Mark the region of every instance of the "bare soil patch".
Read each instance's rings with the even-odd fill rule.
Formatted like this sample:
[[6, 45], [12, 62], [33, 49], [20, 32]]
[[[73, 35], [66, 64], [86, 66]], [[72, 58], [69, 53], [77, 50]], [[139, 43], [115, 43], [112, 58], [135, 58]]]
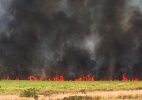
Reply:
[[[105, 99], [112, 99], [117, 97], [121, 95], [142, 95], [142, 90], [123, 90], [119, 91], [97, 91], [82, 93], [81, 92], [77, 93], [63, 93], [48, 95], [44, 96], [46, 95], [38, 95], [38, 100], [52, 100], [63, 99], [64, 97], [75, 96], [88, 96], [95, 97], [99, 96]], [[25, 97], [21, 97], [18, 95], [0, 95], [0, 100], [35, 100], [35, 98]]]

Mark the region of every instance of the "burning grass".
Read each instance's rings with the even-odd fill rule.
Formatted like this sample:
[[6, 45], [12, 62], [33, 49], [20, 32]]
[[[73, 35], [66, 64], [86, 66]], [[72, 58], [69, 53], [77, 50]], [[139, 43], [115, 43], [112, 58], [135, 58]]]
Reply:
[[30, 88], [35, 88], [38, 95], [39, 94], [48, 95], [52, 94], [61, 93], [76, 93], [84, 91], [82, 92], [86, 93], [84, 92], [99, 91], [109, 91], [126, 90], [142, 90], [142, 81], [136, 81], [138, 82], [132, 81], [80, 81], [82, 82], [78, 81], [37, 81], [19, 80], [4, 80], [0, 81], [0, 94], [20, 94], [22, 90], [23, 91], [26, 90]]

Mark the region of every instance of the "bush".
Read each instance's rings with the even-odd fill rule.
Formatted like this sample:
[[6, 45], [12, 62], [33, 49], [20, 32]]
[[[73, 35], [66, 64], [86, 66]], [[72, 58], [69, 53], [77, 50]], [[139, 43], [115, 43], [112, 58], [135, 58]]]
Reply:
[[29, 89], [22, 91], [22, 92], [21, 96], [26, 97], [34, 97], [36, 100], [38, 97], [36, 93], [36, 89], [34, 88], [29, 88]]
[[85, 89], [82, 89], [79, 91], [83, 93], [86, 94], [86, 90]]

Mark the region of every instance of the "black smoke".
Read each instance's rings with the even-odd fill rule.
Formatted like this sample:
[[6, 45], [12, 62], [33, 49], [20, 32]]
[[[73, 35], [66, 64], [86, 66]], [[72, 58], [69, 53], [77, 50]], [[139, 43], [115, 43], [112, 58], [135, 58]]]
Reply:
[[120, 78], [120, 73], [125, 72], [129, 78], [136, 77], [142, 78], [142, 69], [141, 65], [142, 51], [142, 17], [140, 9], [137, 7], [132, 7], [133, 10], [128, 11], [129, 7], [131, 7], [128, 3], [130, 1], [124, 0], [60, 0], [14, 0], [6, 1], [2, 0], [0, 5], [6, 5], [1, 7], [5, 11], [0, 18], [0, 62], [3, 66], [3, 76], [10, 76], [14, 79], [17, 75], [22, 79], [26, 79], [28, 75], [34, 75], [38, 76], [42, 75], [46, 78], [47, 77], [64, 74], [66, 79], [75, 78], [82, 74], [82, 73], [94, 75], [97, 79], [108, 78], [106, 79]]

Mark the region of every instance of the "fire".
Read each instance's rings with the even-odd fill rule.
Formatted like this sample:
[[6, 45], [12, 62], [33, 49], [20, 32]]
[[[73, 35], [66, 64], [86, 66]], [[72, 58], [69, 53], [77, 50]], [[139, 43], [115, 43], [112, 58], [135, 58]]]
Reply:
[[19, 75], [18, 77], [17, 75], [16, 80], [20, 80]]
[[124, 81], [128, 81], [128, 79], [126, 73], [123, 73], [122, 78]]
[[7, 76], [7, 80], [11, 80], [10, 76]]
[[56, 76], [52, 78], [49, 78], [46, 80], [51, 81], [64, 81], [64, 76], [62, 75], [58, 76]]
[[[85, 76], [83, 73], [82, 75], [79, 76], [81, 77], [76, 78], [75, 81], [94, 81], [95, 80], [94, 76], [89, 75], [89, 74]], [[52, 78], [49, 78], [46, 80], [51, 81], [64, 81], [65, 79], [64, 80], [64, 75], [59, 75], [61, 76], [56, 76]], [[71, 81], [70, 79], [69, 81]]]
[[43, 81], [43, 77], [41, 75], [40, 77], [40, 81]]
[[[28, 80], [39, 81], [47, 80], [48, 81], [65, 81], [64, 75], [63, 74], [61, 75], [57, 75], [53, 77], [50, 77], [46, 79], [41, 75], [39, 77], [33, 76], [35, 75], [30, 75], [28, 76]], [[93, 75], [87, 74], [82, 73], [78, 78], [67, 80], [70, 81], [95, 81], [95, 77]], [[134, 81], [138, 81], [141, 80], [137, 77], [136, 76], [130, 79], [131, 78], [128, 78], [126, 73], [122, 73], [122, 80], [125, 81], [129, 81], [129, 80]], [[113, 81], [117, 80], [116, 77], [116, 76], [112, 78], [114, 79], [107, 78], [105, 77], [99, 80], [105, 81], [106, 80], [110, 80], [110, 81], [114, 80]], [[2, 77], [2, 80], [9, 80], [14, 79], [9, 76], [6, 77]], [[20, 80], [20, 77], [18, 76], [13, 80]]]
[[131, 80], [135, 81], [139, 81], [140, 79], [137, 77], [135, 77]]
[[[123, 73], [122, 78], [124, 81], [128, 81], [129, 80], [126, 74], [127, 73]], [[134, 81], [138, 81], [141, 80], [137, 77], [133, 77], [131, 80]]]
[[75, 81], [94, 81], [95, 80], [94, 76], [89, 75], [89, 74], [85, 76], [83, 73], [79, 78], [75, 79]]
[[34, 76], [30, 75], [29, 77], [28, 75], [28, 80], [33, 80], [37, 81], [38, 79]]

